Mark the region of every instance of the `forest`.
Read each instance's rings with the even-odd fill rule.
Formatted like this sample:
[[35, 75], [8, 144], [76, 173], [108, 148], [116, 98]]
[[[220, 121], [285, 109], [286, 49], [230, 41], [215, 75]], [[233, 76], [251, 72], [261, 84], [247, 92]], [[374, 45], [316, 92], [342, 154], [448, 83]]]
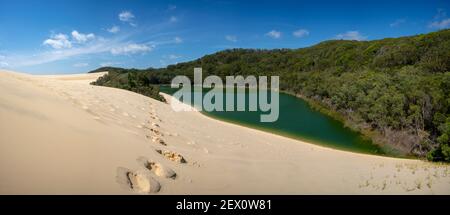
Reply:
[[158, 85], [169, 84], [175, 75], [185, 75], [193, 79], [193, 67], [203, 67], [203, 76], [216, 75], [222, 78], [231, 75], [269, 75], [278, 75], [280, 79], [280, 89], [285, 92], [294, 94], [305, 99], [315, 108], [343, 121], [345, 125], [371, 138], [376, 143], [394, 148], [408, 155], [427, 158], [433, 161], [450, 161], [450, 29], [413, 36], [367, 41], [333, 40], [325, 41], [311, 47], [295, 49], [230, 49], [211, 54], [192, 61], [170, 65], [165, 68], [131, 69], [108, 67], [100, 68], [90, 72], [110, 71], [107, 75], [100, 78], [92, 84], [127, 89], [163, 101], [160, 95]]

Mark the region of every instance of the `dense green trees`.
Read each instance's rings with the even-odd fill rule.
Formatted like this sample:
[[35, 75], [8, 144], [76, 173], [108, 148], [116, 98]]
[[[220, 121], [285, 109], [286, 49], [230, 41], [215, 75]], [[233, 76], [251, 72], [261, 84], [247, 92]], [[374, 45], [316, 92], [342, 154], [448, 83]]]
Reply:
[[150, 87], [152, 90], [143, 90], [150, 96], [158, 98], [156, 84], [169, 84], [174, 75], [185, 75], [193, 79], [193, 67], [203, 67], [203, 77], [213, 74], [223, 78], [228, 75], [280, 75], [280, 90], [300, 95], [325, 107], [330, 111], [339, 114], [351, 128], [358, 130], [372, 137], [377, 143], [390, 145], [406, 153], [427, 157], [432, 160], [450, 161], [450, 29], [409, 37], [393, 38], [371, 41], [353, 41], [335, 40], [323, 42], [311, 47], [293, 50], [287, 49], [266, 50], [250, 49], [235, 49], [222, 51], [193, 61], [171, 65], [163, 69], [129, 70], [118, 68], [101, 68], [96, 71], [110, 71], [110, 75], [98, 80], [96, 84], [129, 89], [138, 92], [137, 87]]
[[140, 72], [136, 71], [128, 71], [128, 72], [121, 70], [117, 70], [111, 69], [111, 72], [107, 75], [101, 77], [95, 81], [90, 84], [118, 88], [127, 90], [131, 91], [150, 97], [154, 98], [161, 101], [165, 101], [163, 97], [159, 93], [159, 85], [150, 84], [152, 80], [148, 78], [145, 73]]

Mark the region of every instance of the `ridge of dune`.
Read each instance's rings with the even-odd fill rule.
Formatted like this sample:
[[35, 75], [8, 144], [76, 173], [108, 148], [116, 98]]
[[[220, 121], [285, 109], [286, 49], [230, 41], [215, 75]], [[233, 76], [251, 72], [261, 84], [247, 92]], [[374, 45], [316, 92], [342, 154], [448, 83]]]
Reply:
[[335, 150], [209, 118], [196, 111], [186, 112], [174, 112], [169, 105], [135, 93], [119, 89], [88, 85], [104, 73], [66, 75], [37, 76], [0, 70], [0, 194], [297, 194], [450, 194], [450, 169], [448, 165], [415, 160], [384, 157]]

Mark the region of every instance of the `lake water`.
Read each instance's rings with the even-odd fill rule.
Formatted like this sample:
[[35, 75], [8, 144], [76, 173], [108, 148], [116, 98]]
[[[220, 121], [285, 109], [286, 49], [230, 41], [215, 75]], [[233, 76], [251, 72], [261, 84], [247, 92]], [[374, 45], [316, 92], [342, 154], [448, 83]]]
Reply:
[[[246, 111], [211, 111], [213, 112], [202, 111], [203, 114], [221, 120], [242, 125], [297, 139], [332, 148], [362, 153], [382, 155], [386, 155], [385, 150], [378, 146], [373, 144], [370, 140], [364, 138], [358, 133], [353, 131], [348, 128], [344, 127], [343, 123], [310, 108], [308, 104], [303, 100], [289, 94], [279, 93], [279, 117], [277, 121], [268, 123], [266, 122], [260, 122], [260, 115], [265, 112], [257, 111], [248, 111], [248, 106], [246, 106]], [[168, 86], [161, 86], [160, 91], [169, 94], [175, 93], [178, 89], [173, 89]], [[248, 99], [250, 94], [254, 93], [258, 94], [256, 90], [247, 90], [244, 91], [246, 98], [246, 105], [248, 105]], [[200, 91], [192, 91], [191, 98], [194, 98], [194, 94], [200, 94]], [[235, 89], [235, 105], [238, 92]], [[203, 96], [209, 89], [203, 89]], [[224, 90], [224, 104], [226, 92]]]

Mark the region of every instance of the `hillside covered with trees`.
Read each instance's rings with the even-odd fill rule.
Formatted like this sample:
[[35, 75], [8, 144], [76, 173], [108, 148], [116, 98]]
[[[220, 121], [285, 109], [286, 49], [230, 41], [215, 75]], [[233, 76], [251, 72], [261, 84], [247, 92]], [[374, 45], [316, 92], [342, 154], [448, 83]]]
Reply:
[[158, 84], [170, 84], [172, 78], [177, 75], [185, 75], [193, 79], [193, 67], [203, 67], [203, 77], [213, 74], [223, 78], [229, 75], [280, 75], [280, 90], [303, 97], [319, 110], [344, 121], [347, 126], [370, 137], [378, 144], [391, 146], [407, 154], [411, 154], [437, 161], [450, 161], [450, 29], [416, 36], [367, 41], [330, 40], [307, 48], [266, 50], [252, 49], [232, 49], [205, 56], [193, 61], [171, 65], [166, 68], [156, 69], [151, 68], [143, 70], [115, 68], [100, 68], [94, 71], [109, 71], [109, 73], [92, 84], [128, 89], [161, 100], [158, 94]]

